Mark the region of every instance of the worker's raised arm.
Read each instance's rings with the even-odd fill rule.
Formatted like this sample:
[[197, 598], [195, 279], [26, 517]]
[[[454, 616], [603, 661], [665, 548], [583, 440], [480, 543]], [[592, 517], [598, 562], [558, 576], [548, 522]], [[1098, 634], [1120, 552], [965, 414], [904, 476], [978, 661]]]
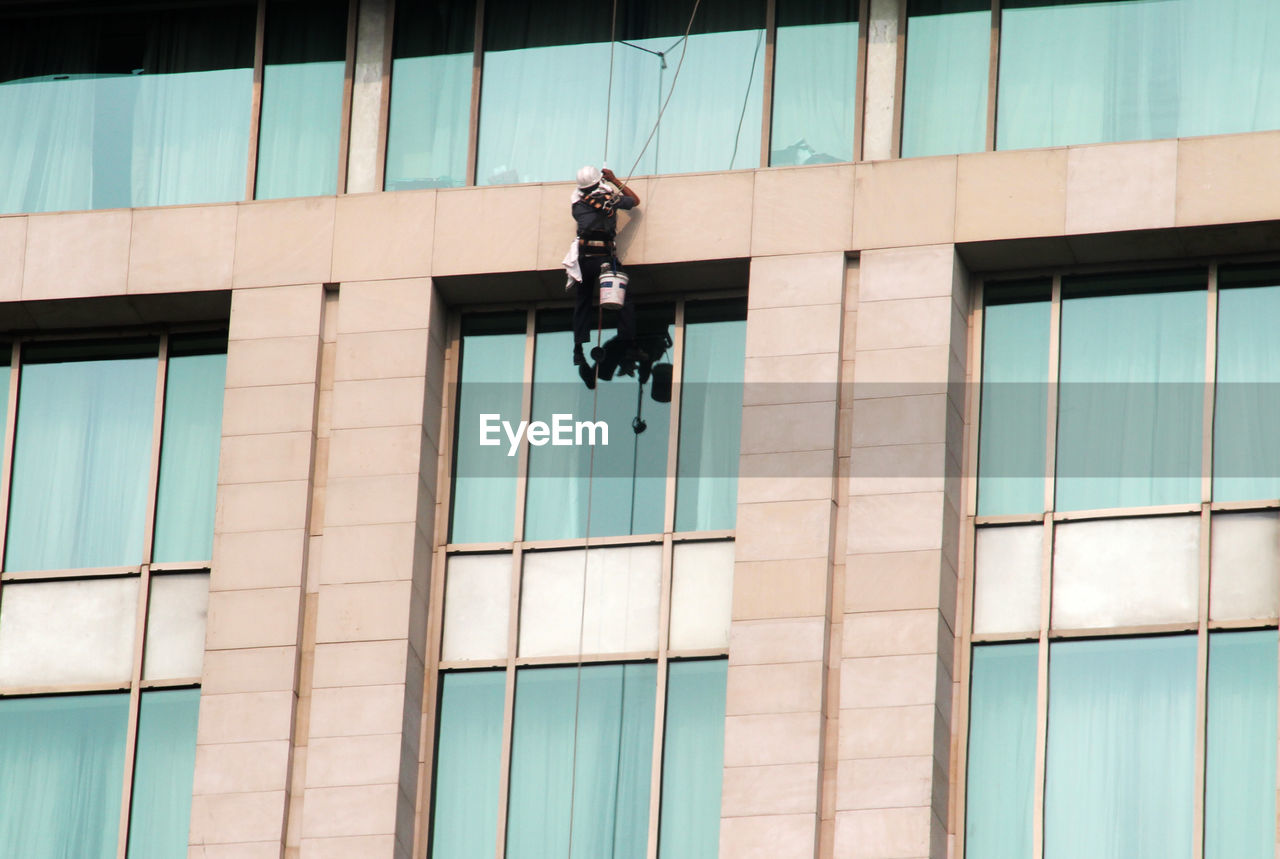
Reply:
[[640, 205], [640, 198], [634, 191], [620, 181], [610, 168], [604, 168], [601, 172], [602, 178], [615, 185], [621, 193], [632, 201], [632, 207]]

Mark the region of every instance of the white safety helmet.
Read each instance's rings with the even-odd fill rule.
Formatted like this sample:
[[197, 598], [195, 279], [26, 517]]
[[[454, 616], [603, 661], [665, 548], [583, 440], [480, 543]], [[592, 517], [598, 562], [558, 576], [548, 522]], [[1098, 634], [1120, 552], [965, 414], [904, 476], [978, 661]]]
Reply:
[[593, 186], [600, 182], [602, 174], [600, 169], [590, 164], [579, 169], [577, 173], [577, 184], [580, 189], [585, 189]]

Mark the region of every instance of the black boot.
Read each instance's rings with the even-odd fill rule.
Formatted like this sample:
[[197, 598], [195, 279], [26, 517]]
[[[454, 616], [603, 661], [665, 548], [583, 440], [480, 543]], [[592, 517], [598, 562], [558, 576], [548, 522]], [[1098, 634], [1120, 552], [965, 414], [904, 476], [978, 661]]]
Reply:
[[577, 368], [580, 377], [589, 390], [594, 390], [596, 371], [587, 361], [583, 353], [581, 344], [575, 344], [573, 356], [573, 361]]

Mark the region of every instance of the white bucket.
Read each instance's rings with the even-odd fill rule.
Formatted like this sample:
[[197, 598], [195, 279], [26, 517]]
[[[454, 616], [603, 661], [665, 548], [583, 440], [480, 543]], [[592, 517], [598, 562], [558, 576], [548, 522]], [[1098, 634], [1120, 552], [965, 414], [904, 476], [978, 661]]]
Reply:
[[615, 272], [602, 272], [599, 277], [599, 300], [602, 308], [615, 309], [624, 306], [628, 277], [625, 273]]

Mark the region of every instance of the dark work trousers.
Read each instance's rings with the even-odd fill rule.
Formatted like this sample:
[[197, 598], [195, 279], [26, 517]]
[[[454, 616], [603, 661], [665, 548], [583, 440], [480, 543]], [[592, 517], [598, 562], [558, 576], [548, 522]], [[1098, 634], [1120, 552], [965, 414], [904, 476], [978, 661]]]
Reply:
[[[596, 326], [597, 318], [595, 304], [599, 290], [598, 280], [602, 263], [611, 261], [609, 256], [580, 255], [579, 260], [582, 279], [576, 286], [576, 301], [574, 311], [574, 323], [575, 345], [593, 341], [592, 332]], [[628, 288], [623, 307], [618, 310], [617, 321], [618, 336], [621, 343], [625, 345], [634, 342], [636, 334], [635, 310], [631, 295], [632, 289]], [[615, 271], [622, 271], [619, 266]]]

